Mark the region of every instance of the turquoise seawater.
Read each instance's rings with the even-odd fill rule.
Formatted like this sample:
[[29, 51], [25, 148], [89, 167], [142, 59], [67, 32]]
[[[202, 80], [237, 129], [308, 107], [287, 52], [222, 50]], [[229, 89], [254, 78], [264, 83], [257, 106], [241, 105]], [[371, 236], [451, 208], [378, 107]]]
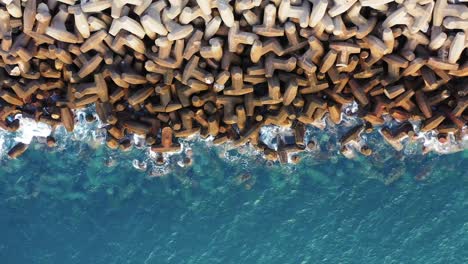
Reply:
[[[468, 151], [448, 155], [428, 154], [403, 154], [384, 146], [371, 157], [360, 156], [351, 160], [339, 155], [332, 145], [321, 144], [322, 151], [304, 153], [302, 161], [297, 165], [270, 164], [251, 154], [242, 154], [243, 148], [227, 151], [198, 142], [193, 144], [193, 165], [187, 168], [177, 165], [177, 157], [171, 157], [171, 165], [163, 167], [171, 172], [161, 177], [155, 165], [149, 163], [147, 152], [135, 148], [129, 152], [111, 151], [104, 147], [69, 141], [66, 148], [49, 149], [37, 142], [18, 160], [1, 159], [0, 180], [0, 264], [68, 263], [340, 263], [468, 263]], [[131, 165], [134, 159], [147, 162], [146, 171], [137, 170]]]

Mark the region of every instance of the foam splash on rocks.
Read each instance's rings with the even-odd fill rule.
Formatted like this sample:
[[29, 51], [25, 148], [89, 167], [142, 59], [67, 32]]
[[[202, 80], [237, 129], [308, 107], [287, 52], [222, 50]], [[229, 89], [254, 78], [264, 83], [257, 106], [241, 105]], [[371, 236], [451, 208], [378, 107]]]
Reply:
[[20, 123], [20, 127], [16, 133], [14, 140], [16, 142], [20, 142], [26, 144], [30, 144], [34, 137], [46, 137], [50, 135], [52, 131], [52, 127], [46, 123], [37, 122], [33, 119], [27, 117], [23, 117], [22, 113], [15, 116], [15, 119], [18, 119]]
[[292, 129], [290, 128], [281, 127], [272, 125], [267, 125], [269, 126], [265, 126], [260, 129], [260, 140], [271, 149], [278, 150], [278, 139], [280, 139], [284, 140], [289, 137], [293, 137], [294, 133]]
[[[62, 125], [54, 129], [48, 124], [37, 122], [33, 119], [19, 114], [13, 118], [20, 120], [20, 127], [17, 132], [11, 133], [0, 130], [0, 154], [3, 159], [8, 149], [18, 142], [29, 144], [33, 143], [35, 138], [39, 144], [45, 143], [45, 137], [54, 136], [57, 140], [58, 151], [67, 151], [69, 144], [87, 144], [95, 148], [105, 145], [107, 132], [105, 128], [107, 124], [101, 122], [95, 113], [93, 106], [82, 110], [75, 111], [75, 130], [71, 133], [67, 132]], [[159, 177], [169, 174], [175, 167], [184, 168], [192, 164], [186, 160], [192, 158], [191, 153], [196, 144], [202, 144], [209, 148], [215, 147], [222, 158], [227, 162], [242, 163], [248, 167], [248, 159], [244, 157], [263, 156], [262, 152], [248, 144], [238, 147], [230, 143], [215, 146], [212, 142], [214, 138], [210, 137], [204, 139], [196, 135], [186, 139], [179, 139], [180, 151], [171, 153], [155, 153], [146, 144], [144, 136], [132, 135], [127, 137], [132, 141], [132, 147], [141, 151], [142, 157], [131, 160], [131, 165], [137, 170], [145, 172], [151, 177]], [[307, 125], [304, 137], [306, 142], [314, 141], [318, 144], [315, 149], [306, 149], [303, 155], [315, 155], [321, 152], [337, 152], [329, 154], [332, 156], [337, 154], [339, 144], [338, 140], [347, 130], [363, 122], [356, 115], [359, 106], [354, 102], [343, 108], [341, 125], [333, 125], [327, 116], [315, 125]], [[468, 127], [462, 128], [461, 140], [449, 132], [445, 142], [440, 141], [435, 131], [423, 133], [419, 130], [420, 126], [419, 122], [412, 122], [415, 133], [413, 138], [405, 138], [402, 142], [404, 146], [403, 152], [407, 155], [413, 155], [421, 152], [421, 148], [424, 147], [424, 152], [432, 151], [442, 154], [447, 154], [468, 149]], [[261, 128], [259, 134], [259, 140], [271, 149], [278, 150], [279, 140], [290, 143], [294, 138], [294, 130], [290, 128], [269, 125]], [[378, 131], [369, 134], [361, 134], [361, 141], [349, 143], [351, 151], [342, 153], [346, 158], [356, 158], [359, 154], [357, 150], [368, 142]], [[395, 128], [402, 124], [384, 115], [386, 127]], [[329, 141], [336, 146], [327, 145], [323, 150], [323, 142]], [[93, 116], [94, 122], [88, 122], [87, 117]], [[288, 153], [288, 160], [291, 161], [290, 157], [295, 153]]]
[[[104, 144], [106, 137], [107, 133], [102, 122], [97, 118], [97, 115], [93, 114], [93, 108], [87, 108], [86, 110], [78, 111], [74, 114], [78, 117], [77, 118], [74, 131], [71, 134], [71, 140], [78, 141], [83, 141], [85, 142], [99, 145], [100, 144]], [[91, 114], [95, 120], [94, 122], [88, 122], [86, 119], [86, 115], [90, 115]]]
[[438, 139], [438, 134], [433, 131], [430, 131], [425, 133], [421, 133], [421, 134], [417, 136], [423, 140], [423, 146], [425, 147], [425, 151], [433, 151], [442, 154], [448, 154], [468, 149], [468, 127], [463, 127], [461, 134], [461, 140], [456, 140], [454, 133], [447, 133], [447, 137], [445, 142], [440, 142], [439, 137]]

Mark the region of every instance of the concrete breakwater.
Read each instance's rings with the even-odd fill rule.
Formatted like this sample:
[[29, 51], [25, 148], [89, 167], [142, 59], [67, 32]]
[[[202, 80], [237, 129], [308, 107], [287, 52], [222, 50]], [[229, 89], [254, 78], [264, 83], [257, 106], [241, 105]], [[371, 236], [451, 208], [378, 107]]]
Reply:
[[[325, 119], [329, 125], [341, 125], [345, 107], [353, 103], [357, 104], [356, 115], [361, 122], [346, 132], [341, 139], [342, 152], [346, 153], [355, 148], [362, 134], [378, 129], [385, 140], [401, 151], [401, 139], [432, 131], [442, 143], [451, 137], [461, 141], [466, 135], [468, 96], [468, 62], [466, 58], [468, 7], [463, 3], [454, 4], [447, 0], [427, 1], [351, 1], [303, 0], [267, 1], [248, 0], [146, 1], [17, 1], [3, 1], [0, 10], [1, 65], [0, 112], [0, 128], [14, 132], [21, 126], [15, 116], [20, 113], [52, 127], [63, 126], [69, 131], [74, 131], [77, 110], [94, 105], [99, 119], [106, 124], [108, 147], [126, 149], [132, 145], [129, 135], [135, 134], [144, 138], [147, 145], [156, 153], [173, 152], [181, 149], [177, 139], [197, 135], [203, 138], [211, 137], [216, 145], [230, 142], [237, 146], [251, 144], [271, 160], [288, 161], [287, 154], [314, 147], [304, 137], [307, 125], [322, 126]], [[261, 128], [271, 125], [287, 128], [291, 131], [291, 140], [280, 140], [273, 149], [261, 141]], [[10, 155], [13, 159], [26, 151], [27, 144], [21, 143], [11, 150]], [[365, 155], [372, 155], [372, 146], [360, 144], [356, 150]], [[46, 143], [52, 147], [56, 140], [51, 136]], [[398, 125], [387, 126], [390, 119]]]

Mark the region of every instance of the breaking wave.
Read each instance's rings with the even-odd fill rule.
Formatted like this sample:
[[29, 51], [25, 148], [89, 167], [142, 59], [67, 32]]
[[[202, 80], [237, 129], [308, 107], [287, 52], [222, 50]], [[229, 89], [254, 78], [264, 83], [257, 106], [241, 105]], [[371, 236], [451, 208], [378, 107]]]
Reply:
[[[9, 149], [17, 143], [45, 145], [47, 136], [53, 136], [57, 141], [56, 151], [66, 151], [71, 144], [84, 144], [96, 149], [106, 144], [106, 124], [102, 123], [94, 112], [94, 107], [89, 107], [75, 112], [76, 122], [74, 131], [70, 133], [61, 125], [54, 129], [48, 124], [37, 122], [33, 119], [18, 114], [14, 117], [20, 121], [20, 128], [15, 132], [8, 132], [0, 129], [0, 159], [5, 160]], [[143, 137], [136, 135], [130, 135], [127, 139], [131, 140], [133, 148], [142, 154], [132, 160], [132, 164], [135, 169], [141, 171], [147, 171], [149, 176], [154, 177], [163, 176], [170, 172], [172, 167], [176, 166], [181, 167], [190, 166], [193, 150], [197, 144], [202, 144], [209, 148], [213, 148], [218, 152], [220, 157], [229, 162], [240, 162], [248, 164], [246, 157], [263, 157], [263, 153], [250, 145], [235, 146], [228, 142], [218, 146], [212, 143], [213, 138], [202, 139], [196, 135], [186, 139], [179, 139], [181, 150], [175, 153], [155, 153], [146, 145]], [[350, 159], [360, 155], [359, 150], [363, 145], [368, 145], [377, 150], [381, 148], [388, 148], [389, 144], [385, 143], [378, 129], [371, 133], [367, 134], [362, 133], [360, 141], [348, 143], [349, 149], [345, 152], [340, 151], [339, 140], [349, 129], [363, 122], [355, 114], [357, 110], [357, 104], [353, 103], [343, 108], [341, 125], [334, 125], [327, 118], [306, 127], [304, 142], [315, 142], [315, 148], [306, 148], [302, 153], [288, 152], [288, 161], [291, 162], [291, 155], [313, 155], [320, 152], [326, 156], [343, 155]], [[441, 154], [447, 154], [468, 149], [468, 127], [463, 127], [460, 137], [456, 138], [454, 134], [449, 133], [444, 141], [439, 140], [438, 135], [435, 131], [420, 132], [418, 123], [413, 123], [413, 127], [415, 132], [414, 136], [401, 139], [403, 145], [402, 154], [411, 155], [432, 151]], [[293, 129], [271, 125], [261, 127], [259, 134], [259, 140], [269, 148], [273, 150], [278, 150], [278, 141], [294, 143], [294, 133]], [[401, 124], [387, 117], [385, 126], [392, 128], [400, 126]], [[117, 158], [109, 155], [107, 165], [111, 166]], [[95, 117], [93, 122], [87, 121], [86, 116], [91, 114]]]

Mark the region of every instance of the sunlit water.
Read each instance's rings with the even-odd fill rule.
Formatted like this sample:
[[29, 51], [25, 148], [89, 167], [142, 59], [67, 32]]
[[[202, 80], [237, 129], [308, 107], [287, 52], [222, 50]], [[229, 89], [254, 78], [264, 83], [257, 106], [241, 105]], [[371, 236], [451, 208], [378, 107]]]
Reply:
[[[440, 145], [428, 135], [418, 142], [407, 143], [403, 151], [397, 152], [387, 145], [378, 133], [365, 135], [366, 142], [374, 148], [374, 156], [355, 155], [352, 160], [339, 155], [338, 130], [324, 133], [317, 129], [309, 129], [306, 136], [319, 143], [317, 149], [301, 154], [302, 160], [298, 165], [270, 164], [248, 146], [237, 148], [211, 146], [209, 142], [194, 140], [183, 142], [182, 153], [165, 156], [165, 164], [158, 164], [146, 147], [135, 147], [129, 152], [111, 151], [102, 144], [105, 134], [98, 122], [84, 125], [83, 116], [79, 116], [79, 122], [74, 134], [66, 134], [63, 128], [53, 132], [59, 144], [54, 150], [46, 147], [44, 139], [52, 130], [22, 120], [22, 127], [34, 126], [34, 132], [24, 130], [14, 134], [1, 133], [0, 138], [0, 263], [210, 263], [468, 263], [468, 150], [446, 155], [420, 153], [421, 146], [429, 143], [441, 151], [450, 152], [463, 146]], [[18, 160], [9, 160], [4, 153], [17, 141], [31, 143], [27, 152]], [[287, 135], [288, 131], [273, 129], [262, 131], [264, 140], [274, 148], [273, 131]], [[193, 166], [183, 165], [189, 149], [193, 152]]]

